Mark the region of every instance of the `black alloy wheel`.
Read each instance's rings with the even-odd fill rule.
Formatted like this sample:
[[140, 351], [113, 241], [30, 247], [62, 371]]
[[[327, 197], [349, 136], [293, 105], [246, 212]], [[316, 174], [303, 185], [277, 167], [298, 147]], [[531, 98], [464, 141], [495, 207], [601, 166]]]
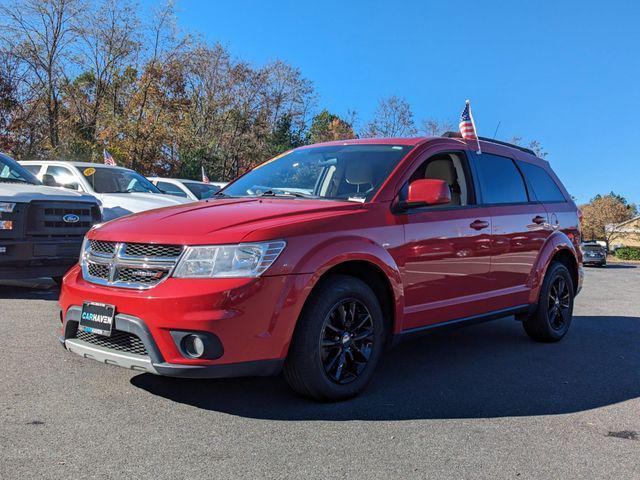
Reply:
[[331, 381], [340, 384], [350, 383], [359, 377], [366, 367], [371, 357], [375, 341], [373, 323], [370, 312], [364, 304], [355, 298], [349, 298], [338, 302], [325, 317], [321, 338], [320, 350], [321, 360], [326, 374]]
[[553, 279], [549, 289], [547, 310], [548, 320], [550, 325], [554, 330], [559, 331], [563, 329], [566, 323], [570, 320], [571, 308], [571, 293], [567, 282], [562, 276], [558, 276]]
[[566, 265], [559, 262], [553, 262], [548, 268], [541, 286], [536, 310], [523, 321], [524, 330], [532, 340], [543, 342], [556, 342], [562, 339], [568, 331], [572, 321], [574, 298], [574, 284], [571, 274]]
[[284, 377], [295, 392], [319, 401], [338, 401], [350, 398], [360, 393], [371, 380], [383, 350], [387, 327], [378, 297], [366, 283], [352, 276], [334, 274], [322, 279], [309, 296], [297, 323], [284, 367]]

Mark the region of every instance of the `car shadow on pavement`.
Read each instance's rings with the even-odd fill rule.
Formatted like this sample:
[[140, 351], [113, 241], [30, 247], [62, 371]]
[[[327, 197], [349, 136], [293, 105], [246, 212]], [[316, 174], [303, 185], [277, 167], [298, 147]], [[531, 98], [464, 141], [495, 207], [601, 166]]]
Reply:
[[638, 268], [638, 265], [630, 264], [606, 263], [608, 264], [604, 267], [601, 268], [614, 269], [631, 269]]
[[563, 414], [605, 406], [640, 396], [640, 318], [619, 316], [576, 316], [570, 332], [562, 342], [554, 344], [534, 343], [527, 338], [519, 323], [508, 319], [446, 332], [432, 334], [408, 341], [386, 353], [371, 384], [359, 397], [341, 403], [323, 404], [296, 397], [288, 388], [282, 377], [209, 380], [175, 379], [142, 374], [130, 379], [133, 385], [155, 395], [198, 408], [252, 418], [282, 420], [383, 420], [481, 418]]

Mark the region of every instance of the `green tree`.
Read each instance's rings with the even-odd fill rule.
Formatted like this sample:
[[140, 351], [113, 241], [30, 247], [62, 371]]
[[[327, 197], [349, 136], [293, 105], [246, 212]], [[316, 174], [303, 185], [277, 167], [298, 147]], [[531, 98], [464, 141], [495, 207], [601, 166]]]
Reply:
[[306, 141], [311, 144], [330, 141], [351, 139], [356, 137], [355, 133], [351, 124], [338, 116], [329, 112], [328, 110], [324, 109], [313, 118]]

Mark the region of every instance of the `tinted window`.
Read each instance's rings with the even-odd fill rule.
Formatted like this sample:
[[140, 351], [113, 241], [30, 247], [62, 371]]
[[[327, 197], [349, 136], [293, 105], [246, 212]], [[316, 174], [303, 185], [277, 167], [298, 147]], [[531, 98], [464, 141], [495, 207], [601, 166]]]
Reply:
[[548, 173], [542, 168], [532, 164], [524, 162], [519, 162], [520, 167], [529, 182], [538, 201], [545, 202], [562, 202], [567, 201], [558, 186]]
[[483, 202], [487, 204], [494, 204], [517, 203], [528, 202], [527, 194], [523, 178], [512, 159], [490, 154], [483, 153], [477, 156], [477, 165], [478, 167], [482, 192]]
[[159, 181], [155, 184], [160, 190], [163, 193], [176, 196], [185, 197], [189, 196], [177, 186], [171, 183]]
[[210, 184], [199, 183], [193, 182], [182, 182], [199, 200], [210, 198], [211, 197], [220, 190], [220, 187]]
[[39, 172], [41, 168], [41, 166], [39, 165], [23, 165], [24, 168], [28, 171], [34, 175], [37, 175]]
[[11, 183], [28, 183], [36, 185], [40, 184], [39, 180], [32, 174], [14, 160], [4, 155], [0, 154], [0, 182]]
[[117, 168], [96, 166], [98, 167], [77, 166], [78, 171], [84, 176], [95, 192], [100, 193], [131, 193], [135, 192], [156, 193], [161, 193], [159, 189], [143, 176], [134, 171]]

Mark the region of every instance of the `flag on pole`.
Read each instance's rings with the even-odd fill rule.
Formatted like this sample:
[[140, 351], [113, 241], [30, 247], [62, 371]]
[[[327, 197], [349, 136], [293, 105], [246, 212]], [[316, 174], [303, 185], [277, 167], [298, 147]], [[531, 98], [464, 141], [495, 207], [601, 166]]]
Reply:
[[111, 154], [105, 149], [103, 149], [103, 152], [104, 164], [110, 166], [116, 166], [116, 163]]
[[476, 153], [481, 153], [481, 150], [472, 113], [471, 114], [470, 102], [468, 99], [465, 104], [465, 107], [461, 115], [459, 126], [459, 129], [463, 139], [468, 140], [476, 140], [478, 149]]
[[208, 177], [205, 172], [204, 167], [205, 166], [201, 166], [201, 170], [202, 182], [206, 183], [210, 183], [210, 181]]

